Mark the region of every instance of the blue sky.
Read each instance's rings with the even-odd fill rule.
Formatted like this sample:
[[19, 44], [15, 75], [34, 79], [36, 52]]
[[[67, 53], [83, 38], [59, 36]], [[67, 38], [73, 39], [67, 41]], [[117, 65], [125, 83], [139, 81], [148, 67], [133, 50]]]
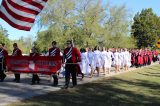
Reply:
[[[159, 17], [160, 15], [160, 0], [110, 0], [110, 1], [112, 4], [121, 5], [125, 3], [127, 7], [131, 12], [133, 16], [138, 12], [142, 10], [143, 9], [148, 8], [152, 8], [155, 14], [156, 13]], [[33, 35], [31, 36], [36, 37], [36, 34], [38, 30], [37, 26], [35, 26], [31, 29], [32, 30], [28, 32], [26, 31], [16, 30], [18, 29], [13, 28], [6, 23], [6, 22], [1, 19], [0, 20], [0, 26], [1, 24], [3, 28], [7, 29], [9, 35], [9, 39], [13, 40], [18, 39], [22, 36], [27, 37], [29, 35]], [[102, 1], [106, 2], [109, 0], [104, 0]], [[3, 0], [0, 0], [0, 4], [1, 2]]]

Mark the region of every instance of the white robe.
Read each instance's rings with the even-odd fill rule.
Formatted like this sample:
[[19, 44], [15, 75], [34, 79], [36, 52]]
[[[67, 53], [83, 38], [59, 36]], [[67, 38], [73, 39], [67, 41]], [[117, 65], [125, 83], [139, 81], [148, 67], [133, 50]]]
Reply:
[[101, 54], [101, 65], [105, 68], [107, 68], [107, 52], [106, 51], [102, 51]]
[[92, 68], [94, 65], [94, 52], [90, 51], [87, 53], [87, 54], [89, 62], [89, 63], [91, 66]]
[[129, 60], [128, 65], [130, 68], [131, 64], [131, 53], [129, 53]]
[[124, 54], [124, 65], [125, 65], [129, 66], [130, 64], [130, 62], [131, 58], [130, 60], [131, 57], [128, 51], [125, 51]]
[[118, 62], [119, 60], [118, 64], [119, 66], [123, 66], [124, 64], [123, 60], [124, 62], [124, 52], [119, 52], [119, 56], [118, 60], [119, 58]]
[[94, 51], [94, 70], [96, 67], [100, 68], [101, 66], [101, 52], [99, 50], [95, 50], [97, 51]]
[[89, 67], [89, 62], [87, 54], [87, 52], [83, 53], [81, 53], [81, 61], [80, 65], [81, 71], [83, 74], [90, 74], [91, 70], [90, 65]]
[[106, 64], [106, 68], [111, 68], [112, 63], [112, 59], [113, 53], [109, 51], [110, 52], [106, 52], [106, 57], [107, 59]]
[[113, 54], [114, 60], [114, 65], [119, 65], [119, 54], [120, 53], [116, 52]]

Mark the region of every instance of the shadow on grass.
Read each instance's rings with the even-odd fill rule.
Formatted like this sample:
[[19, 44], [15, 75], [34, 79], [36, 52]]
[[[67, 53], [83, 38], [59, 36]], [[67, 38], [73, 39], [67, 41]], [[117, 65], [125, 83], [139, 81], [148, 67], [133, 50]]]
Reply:
[[158, 74], [155, 74], [147, 72], [148, 73], [137, 73], [139, 74], [147, 76], [158, 77], [160, 77], [160, 74], [156, 73]]
[[[159, 87], [160, 89], [160, 84], [144, 80], [127, 80], [116, 78], [111, 78], [110, 80], [106, 79], [92, 83], [81, 85], [76, 88], [71, 89], [67, 90], [62, 90], [57, 92], [53, 92], [43, 96], [40, 96], [23, 101], [21, 102], [24, 103], [20, 105], [25, 106], [31, 105], [50, 106], [160, 106], [160, 92]], [[134, 90], [134, 88], [138, 89], [140, 90]], [[139, 91], [144, 91], [143, 90], [147, 92], [141, 92]], [[126, 87], [123, 86], [125, 85]]]

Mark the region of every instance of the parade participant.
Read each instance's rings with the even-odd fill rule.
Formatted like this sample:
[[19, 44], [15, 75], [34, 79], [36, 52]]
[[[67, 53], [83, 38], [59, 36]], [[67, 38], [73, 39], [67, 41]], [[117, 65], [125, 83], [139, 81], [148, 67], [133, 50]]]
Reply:
[[140, 67], [143, 65], [143, 60], [142, 51], [143, 50], [139, 49], [137, 54], [139, 55], [137, 55], [138, 59], [138, 64], [137, 62], [139, 68]]
[[80, 65], [81, 71], [83, 74], [88, 74], [86, 75], [90, 74], [91, 70], [89, 66], [89, 62], [86, 50], [83, 48], [80, 49], [81, 55], [81, 61]]
[[94, 70], [98, 71], [97, 72], [97, 76], [101, 75], [100, 74], [101, 60], [101, 52], [99, 51], [99, 47], [97, 45], [94, 49]]
[[157, 60], [157, 51], [155, 50], [152, 51], [153, 59], [152, 58], [153, 62], [156, 62]]
[[94, 64], [94, 54], [91, 47], [88, 48], [88, 53], [87, 53], [89, 61], [89, 65], [91, 69], [91, 75], [89, 76], [93, 77], [94, 69], [93, 70]]
[[136, 52], [133, 48], [131, 51], [131, 67], [134, 67], [136, 64]]
[[[34, 73], [33, 75], [32, 73], [32, 85], [35, 84], [36, 80], [38, 85], [40, 80], [40, 79], [38, 75], [39, 74]], [[39, 56], [39, 54], [34, 46], [31, 50], [30, 56], [32, 57]]]
[[107, 62], [107, 53], [105, 47], [103, 47], [103, 51], [101, 53], [101, 63], [104, 75], [106, 75]]
[[148, 65], [151, 65], [152, 61], [152, 54], [151, 50], [148, 49]]
[[6, 66], [6, 62], [5, 64], [6, 58], [7, 55], [8, 57], [8, 52], [4, 49], [2, 45], [4, 44], [0, 43], [0, 81], [3, 82], [6, 76], [5, 72]]
[[82, 68], [81, 65], [83, 64], [79, 63], [80, 64], [76, 64], [77, 77], [80, 73], [81, 77], [81, 79], [82, 81], [84, 77], [84, 73], [86, 72], [82, 72]]
[[125, 71], [128, 71], [131, 60], [131, 57], [129, 53], [125, 47], [124, 52], [124, 63]]
[[144, 66], [146, 66], [148, 62], [147, 52], [146, 48], [143, 53], [143, 56]]
[[8, 56], [8, 52], [5, 46], [5, 43], [2, 43], [3, 49], [4, 59], [3, 63], [4, 61], [3, 65], [4, 67], [3, 68], [5, 72], [6, 70], [6, 57]]
[[160, 51], [158, 54], [158, 59], [160, 65]]
[[119, 69], [118, 67], [119, 72], [122, 67], [123, 69], [124, 64], [124, 53], [123, 49], [119, 49], [118, 52], [119, 53], [118, 57], [119, 61], [118, 59], [119, 63], [118, 61]]
[[[22, 52], [21, 51], [18, 47], [17, 43], [14, 43], [13, 46], [14, 50], [13, 48], [12, 56], [22, 56]], [[15, 74], [15, 78], [16, 79], [12, 80], [18, 83], [20, 82], [20, 73], [15, 73], [14, 76]]]
[[112, 54], [111, 49], [107, 49], [106, 57], [107, 57], [106, 63], [106, 67], [108, 71], [108, 75], [110, 73], [111, 65], [112, 65], [112, 61], [113, 53]]
[[[56, 48], [57, 43], [58, 42], [54, 41], [52, 42], [52, 46], [49, 50], [49, 56], [58, 57], [60, 57], [60, 50], [57, 46]], [[53, 82], [53, 86], [57, 86], [58, 84], [58, 73], [60, 71], [56, 71], [58, 72], [54, 74], [52, 76], [54, 80]]]
[[63, 60], [63, 61], [65, 65], [65, 84], [64, 88], [67, 89], [69, 87], [70, 77], [70, 73], [72, 77], [73, 88], [74, 87], [77, 85], [77, 76], [76, 78], [77, 74], [77, 67], [76, 69], [77, 65], [78, 64], [76, 63], [81, 61], [81, 57], [80, 52], [77, 48], [73, 47], [72, 41], [68, 40], [67, 43], [67, 48], [64, 49]]
[[116, 74], [119, 70], [119, 56], [118, 49], [115, 49], [114, 53], [113, 54], [114, 61], [113, 59], [114, 62], [115, 70]]
[[139, 67], [138, 62], [138, 49], [136, 49], [135, 52], [135, 65], [137, 69]]

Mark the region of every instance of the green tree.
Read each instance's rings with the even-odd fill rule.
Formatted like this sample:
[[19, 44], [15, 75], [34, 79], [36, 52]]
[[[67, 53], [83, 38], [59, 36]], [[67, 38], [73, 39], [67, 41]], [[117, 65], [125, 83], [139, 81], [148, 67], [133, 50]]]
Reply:
[[134, 17], [134, 22], [132, 26], [132, 36], [135, 38], [137, 46], [140, 48], [147, 47], [153, 47], [155, 44], [159, 34], [160, 34], [160, 21], [159, 17], [155, 14], [153, 12], [151, 8], [147, 9], [144, 9], [140, 12], [142, 13], [137, 13]]
[[118, 45], [122, 45], [119, 47], [123, 47], [125, 44], [127, 47], [131, 47], [132, 39], [129, 35], [130, 15], [125, 5], [119, 6], [111, 6], [109, 2], [105, 4], [100, 0], [50, 0], [47, 5], [43, 12], [41, 14], [39, 20], [40, 18], [40, 24], [43, 28], [47, 29], [39, 32], [37, 37], [36, 44], [42, 52], [44, 48], [47, 48], [51, 46], [51, 42], [55, 40], [57, 41], [60, 48], [64, 48], [66, 46], [65, 44], [66, 40], [73, 40], [75, 45], [80, 48], [81, 47], [94, 46], [98, 44], [98, 45], [110, 47]]
[[0, 42], [5, 43], [6, 47], [6, 48], [10, 53], [11, 49], [11, 46], [10, 41], [8, 37], [8, 33], [6, 29], [4, 29], [1, 25], [0, 27]]

